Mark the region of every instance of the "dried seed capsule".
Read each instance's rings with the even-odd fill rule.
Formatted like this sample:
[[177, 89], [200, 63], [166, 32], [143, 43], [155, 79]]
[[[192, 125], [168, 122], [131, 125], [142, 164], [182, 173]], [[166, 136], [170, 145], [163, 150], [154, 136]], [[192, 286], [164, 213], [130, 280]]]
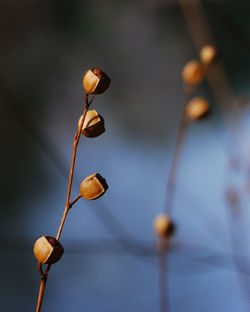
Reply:
[[186, 115], [188, 119], [192, 120], [196, 120], [201, 118], [208, 114], [209, 110], [209, 105], [207, 101], [204, 98], [200, 97], [196, 97], [189, 101], [189, 102], [186, 107]]
[[91, 68], [93, 69], [89, 69], [85, 74], [83, 78], [83, 86], [87, 94], [100, 94], [104, 92], [108, 87], [111, 81], [107, 74], [102, 71], [101, 70], [96, 68]]
[[35, 242], [33, 250], [36, 258], [40, 263], [45, 264], [52, 264], [60, 260], [60, 259], [63, 254], [64, 250], [62, 246], [59, 241], [52, 237], [48, 236], [42, 236]]
[[92, 200], [96, 199], [100, 197], [105, 193], [108, 188], [108, 186], [105, 179], [98, 173], [94, 174], [92, 174], [85, 178], [82, 182], [80, 186], [80, 193], [82, 196], [83, 197], [88, 200]]
[[169, 238], [173, 233], [175, 229], [173, 224], [170, 219], [166, 214], [160, 214], [154, 219], [153, 228], [156, 234], [160, 237], [164, 239]]
[[188, 84], [195, 85], [200, 83], [204, 77], [204, 68], [200, 62], [195, 60], [191, 60], [191, 61], [187, 63], [184, 67], [182, 71], [182, 77], [185, 83], [186, 82]]
[[200, 52], [200, 58], [202, 62], [202, 63], [206, 64], [210, 64], [214, 62], [216, 59], [218, 54], [216, 48], [212, 45], [207, 45], [203, 47]]
[[[100, 135], [105, 132], [104, 121], [103, 117], [99, 115], [96, 111], [97, 110], [89, 110], [86, 115], [82, 128], [81, 133], [87, 137], [92, 137], [90, 138], [96, 137]], [[78, 123], [78, 128], [79, 128], [82, 121], [83, 116], [81, 116]]]

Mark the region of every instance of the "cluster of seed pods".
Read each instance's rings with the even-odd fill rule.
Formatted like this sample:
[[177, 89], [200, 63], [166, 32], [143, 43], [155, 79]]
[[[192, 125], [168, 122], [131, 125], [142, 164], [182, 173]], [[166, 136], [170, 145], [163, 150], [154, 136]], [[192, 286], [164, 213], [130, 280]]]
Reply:
[[[43, 236], [36, 240], [33, 250], [36, 258], [40, 264], [46, 264], [50, 265], [60, 260], [63, 254], [64, 249], [58, 239], [50, 236]], [[111, 80], [106, 73], [101, 70], [96, 68], [92, 68], [85, 72], [83, 79], [83, 86], [86, 95], [94, 95], [103, 93], [109, 86]], [[102, 196], [108, 188], [106, 181], [99, 173], [94, 173], [85, 178], [80, 185], [80, 196], [87, 200], [93, 200]], [[90, 138], [94, 138], [105, 132], [104, 121], [103, 117], [99, 115], [96, 110], [88, 110], [85, 116], [84, 122], [82, 122], [83, 114], [80, 118], [78, 124], [78, 128], [82, 135]]]
[[[205, 45], [200, 51], [200, 60], [192, 60], [187, 63], [184, 67], [182, 71], [182, 78], [185, 85], [187, 89], [195, 90], [196, 87], [201, 83], [204, 78], [209, 67], [211, 65], [217, 60], [218, 54], [216, 48], [212, 45]], [[188, 122], [189, 122], [201, 119], [208, 114], [210, 109], [208, 101], [204, 98], [200, 96], [196, 96], [188, 100], [188, 102], [185, 106], [185, 110], [183, 118]], [[153, 222], [153, 228], [155, 233], [160, 240], [166, 241], [171, 237], [174, 232], [175, 227], [174, 224], [170, 218], [165, 212], [161, 214], [157, 215]]]

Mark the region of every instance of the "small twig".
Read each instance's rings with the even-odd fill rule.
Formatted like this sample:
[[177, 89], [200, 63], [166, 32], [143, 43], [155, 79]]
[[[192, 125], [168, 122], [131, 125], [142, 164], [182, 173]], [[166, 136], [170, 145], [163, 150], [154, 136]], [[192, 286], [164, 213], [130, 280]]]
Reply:
[[40, 274], [42, 280], [43, 279], [45, 278], [45, 275], [42, 269], [42, 264], [38, 262], [38, 270]]
[[42, 268], [40, 263], [39, 268], [39, 272], [42, 272], [41, 280], [40, 286], [38, 299], [37, 304], [36, 312], [40, 312], [41, 307], [43, 299], [45, 288], [46, 283], [48, 275], [51, 265], [48, 264], [44, 273], [42, 271]]
[[167, 279], [167, 254], [165, 253], [169, 252], [167, 250], [166, 242], [164, 241], [160, 241], [159, 244], [160, 244], [158, 254], [159, 267], [158, 265], [159, 271], [159, 281], [160, 309], [161, 312], [167, 312], [168, 310], [168, 306]]
[[[85, 101], [84, 110], [82, 119], [74, 138], [72, 157], [69, 178], [68, 187], [66, 200], [64, 212], [59, 227], [56, 238], [58, 241], [60, 238], [61, 234], [67, 215], [69, 210], [72, 206], [80, 197], [79, 194], [71, 203], [70, 201], [70, 197], [72, 186], [73, 177], [77, 148], [81, 133], [81, 130], [87, 113], [88, 109], [94, 98], [94, 96], [93, 95], [89, 103], [88, 100], [88, 96], [86, 93], [84, 97]], [[41, 307], [44, 293], [47, 279], [48, 275], [51, 265], [49, 264], [48, 263], [45, 272], [43, 273], [41, 265], [39, 263], [39, 270], [41, 277], [41, 281], [38, 299], [37, 304], [36, 312], [40, 312]]]
[[[58, 240], [59, 240], [61, 235], [62, 229], [64, 225], [69, 209], [69, 203], [72, 185], [74, 169], [76, 154], [78, 144], [81, 133], [81, 131], [87, 112], [90, 104], [88, 102], [88, 96], [89, 95], [85, 94], [85, 104], [84, 108], [83, 117], [80, 124], [77, 132], [76, 133], [73, 145], [72, 159], [71, 164], [69, 179], [67, 195], [66, 200], [65, 209], [63, 215], [58, 231], [56, 238]], [[93, 101], [93, 98], [95, 97], [92, 97], [91, 101]]]
[[168, 178], [167, 185], [165, 201], [164, 209], [167, 214], [171, 214], [170, 213], [172, 209], [172, 203], [174, 195], [175, 186], [178, 166], [181, 154], [185, 136], [188, 124], [188, 120], [186, 117], [186, 106], [191, 96], [194, 91], [194, 88], [190, 86], [186, 86], [185, 91], [184, 98], [181, 111], [181, 118], [179, 124], [176, 142], [172, 161]]
[[[186, 106], [189, 100], [195, 89], [193, 86], [187, 85], [185, 87], [184, 97], [181, 110], [181, 114], [180, 119], [174, 152], [168, 177], [165, 201], [164, 210], [168, 216], [169, 216], [173, 208], [173, 204], [174, 194], [176, 182], [178, 167], [179, 163], [184, 142], [186, 132], [189, 121], [186, 116]], [[160, 312], [168, 312], [167, 282], [167, 266], [168, 254], [166, 253], [167, 239], [159, 241], [160, 249], [158, 254], [159, 262], [159, 276], [160, 298]]]
[[69, 203], [69, 210], [82, 196], [80, 193], [74, 200]]

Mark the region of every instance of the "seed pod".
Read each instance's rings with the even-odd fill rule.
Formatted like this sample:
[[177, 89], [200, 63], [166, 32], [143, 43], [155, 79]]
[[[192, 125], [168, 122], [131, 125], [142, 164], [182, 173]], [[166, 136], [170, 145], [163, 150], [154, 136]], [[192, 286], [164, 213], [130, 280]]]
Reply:
[[169, 238], [174, 232], [175, 228], [169, 217], [165, 214], [160, 214], [154, 219], [153, 228], [154, 230], [157, 235], [162, 238], [165, 239]]
[[105, 179], [98, 173], [94, 174], [92, 174], [85, 178], [82, 182], [80, 186], [80, 193], [82, 196], [83, 197], [88, 200], [92, 200], [96, 199], [100, 197], [105, 193], [108, 188], [108, 186]]
[[192, 85], [196, 85], [200, 83], [204, 77], [204, 68], [200, 62], [195, 60], [191, 60], [191, 61], [187, 63], [184, 67], [182, 71], [182, 77], [185, 83]]
[[111, 81], [107, 74], [102, 71], [101, 70], [96, 68], [92, 68], [87, 71], [86, 72], [83, 78], [83, 86], [87, 94], [100, 94], [104, 92], [108, 87]]
[[200, 52], [200, 58], [202, 62], [203, 63], [208, 65], [214, 62], [216, 59], [218, 55], [216, 48], [212, 45], [207, 45], [203, 47]]
[[196, 120], [201, 118], [208, 114], [209, 110], [209, 105], [207, 101], [204, 98], [200, 97], [196, 97], [189, 101], [189, 102], [186, 107], [186, 115], [188, 119], [192, 120]]
[[63, 254], [64, 250], [62, 246], [59, 241], [54, 238], [50, 236], [42, 236], [35, 242], [33, 250], [36, 258], [40, 263], [45, 264], [52, 264], [60, 260], [60, 259]]
[[[96, 111], [97, 110], [89, 110], [86, 115], [82, 128], [81, 133], [87, 137], [92, 137], [90, 138], [96, 137], [100, 135], [105, 132], [104, 121], [103, 117], [99, 115]], [[78, 128], [79, 128], [82, 121], [83, 116], [81, 116], [78, 123]]]

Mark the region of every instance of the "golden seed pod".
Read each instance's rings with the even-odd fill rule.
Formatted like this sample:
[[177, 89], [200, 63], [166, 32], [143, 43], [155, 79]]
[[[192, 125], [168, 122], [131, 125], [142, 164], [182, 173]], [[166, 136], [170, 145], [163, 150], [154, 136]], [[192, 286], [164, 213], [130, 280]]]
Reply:
[[[92, 137], [90, 138], [96, 137], [100, 135], [105, 132], [104, 121], [103, 117], [98, 114], [96, 110], [89, 110], [86, 115], [82, 128], [81, 133], [87, 137]], [[78, 124], [78, 128], [80, 128], [80, 125], [82, 121], [83, 115], [82, 115], [79, 120]]]
[[189, 102], [186, 107], [186, 115], [188, 119], [192, 120], [196, 120], [201, 118], [208, 114], [209, 110], [209, 105], [207, 101], [204, 98], [200, 97], [196, 97], [189, 101]]
[[204, 76], [204, 68], [203, 66], [199, 61], [195, 60], [191, 60], [191, 61], [187, 63], [184, 67], [182, 71], [182, 77], [185, 83], [186, 82], [187, 84], [196, 85], [198, 84], [203, 80]]
[[165, 214], [159, 214], [154, 220], [153, 224], [153, 228], [156, 234], [160, 237], [164, 239], [166, 239], [170, 237], [173, 233], [175, 228], [174, 229], [174, 225], [171, 221], [169, 217]]
[[60, 259], [63, 254], [64, 250], [62, 246], [59, 241], [52, 237], [48, 236], [42, 236], [35, 242], [33, 250], [36, 258], [37, 259], [39, 263], [46, 264], [52, 264], [60, 260]]
[[83, 197], [88, 200], [92, 200], [96, 199], [100, 197], [105, 193], [108, 188], [108, 186], [105, 179], [98, 173], [94, 174], [92, 174], [85, 178], [82, 182], [80, 186], [80, 193], [82, 196]]
[[200, 52], [200, 58], [202, 62], [202, 63], [207, 64], [207, 65], [213, 63], [216, 59], [218, 55], [216, 48], [212, 45], [207, 45], [203, 47]]
[[104, 92], [109, 86], [111, 80], [110, 79], [107, 74], [102, 71], [101, 70], [96, 68], [92, 68], [85, 72], [85, 74], [83, 78], [83, 86], [87, 94], [100, 94]]

